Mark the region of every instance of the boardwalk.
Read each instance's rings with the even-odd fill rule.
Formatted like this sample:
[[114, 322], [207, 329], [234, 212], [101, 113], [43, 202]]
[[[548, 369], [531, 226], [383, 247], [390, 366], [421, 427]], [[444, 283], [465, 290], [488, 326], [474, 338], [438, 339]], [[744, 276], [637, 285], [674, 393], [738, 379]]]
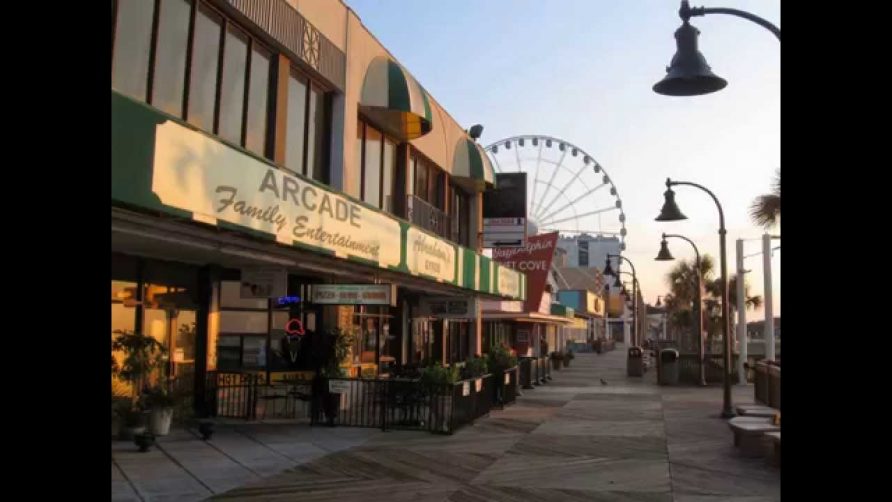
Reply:
[[[517, 403], [449, 436], [399, 431], [375, 434], [356, 446], [316, 458], [288, 470], [216, 496], [212, 500], [391, 501], [600, 501], [764, 501], [780, 499], [780, 473], [758, 460], [737, 457], [726, 422], [717, 417], [721, 403], [721, 388], [656, 387], [654, 371], [639, 379], [625, 377], [625, 351], [619, 350], [603, 355], [579, 354], [571, 367], [554, 373], [553, 382], [524, 393]], [[740, 402], [752, 402], [752, 387], [736, 387], [734, 393]]]

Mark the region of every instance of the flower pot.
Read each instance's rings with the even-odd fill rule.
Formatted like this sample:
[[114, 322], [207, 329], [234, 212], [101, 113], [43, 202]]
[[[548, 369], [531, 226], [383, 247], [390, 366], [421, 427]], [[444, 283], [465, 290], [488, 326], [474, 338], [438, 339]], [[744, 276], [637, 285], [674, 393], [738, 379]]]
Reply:
[[129, 441], [134, 439], [136, 435], [143, 434], [146, 430], [146, 426], [142, 425], [138, 426], [128, 426], [122, 422], [119, 427], [117, 435], [119, 440], [124, 440]]
[[147, 452], [151, 446], [155, 443], [155, 436], [150, 433], [142, 433], [134, 436], [134, 442], [139, 448], [139, 452]]
[[198, 426], [199, 433], [204, 441], [208, 441], [212, 436], [214, 432], [214, 423], [209, 421], [201, 421]]
[[150, 427], [150, 432], [155, 435], [162, 436], [169, 434], [173, 413], [173, 407], [163, 407], [161, 408], [156, 408], [151, 411], [149, 423]]

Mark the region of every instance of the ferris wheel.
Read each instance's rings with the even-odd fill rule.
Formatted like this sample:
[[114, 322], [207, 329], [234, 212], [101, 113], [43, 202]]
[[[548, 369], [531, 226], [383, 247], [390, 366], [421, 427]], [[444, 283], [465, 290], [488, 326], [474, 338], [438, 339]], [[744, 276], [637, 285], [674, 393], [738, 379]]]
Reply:
[[620, 239], [620, 249], [625, 251], [625, 216], [616, 186], [601, 165], [590, 155], [581, 148], [561, 139], [540, 135], [523, 135], [502, 139], [485, 147], [496, 173], [527, 172], [527, 218], [539, 232], [559, 232], [565, 235], [587, 234], [595, 236], [614, 237]]

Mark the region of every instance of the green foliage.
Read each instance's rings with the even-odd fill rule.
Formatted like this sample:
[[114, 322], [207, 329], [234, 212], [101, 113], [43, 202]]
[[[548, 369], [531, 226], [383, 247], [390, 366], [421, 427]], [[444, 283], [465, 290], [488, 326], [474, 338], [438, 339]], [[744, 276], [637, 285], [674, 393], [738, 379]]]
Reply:
[[459, 371], [458, 367], [454, 365], [448, 368], [445, 367], [438, 363], [424, 368], [421, 370], [421, 380], [422, 384], [435, 385], [453, 384], [459, 380]]
[[493, 372], [500, 372], [517, 365], [517, 357], [512, 354], [507, 347], [498, 345], [491, 348], [488, 354], [488, 367]]
[[341, 367], [341, 363], [347, 358], [351, 347], [354, 342], [354, 336], [349, 332], [335, 328], [328, 330], [327, 335], [334, 338], [332, 341], [332, 349], [328, 352], [328, 356], [321, 366], [322, 375], [326, 377], [347, 377], [345, 369]]
[[464, 375], [465, 378], [476, 378], [485, 375], [488, 371], [487, 359], [482, 357], [472, 356], [465, 362]]
[[113, 370], [120, 379], [131, 383], [138, 384], [153, 371], [162, 365], [167, 351], [162, 344], [152, 337], [130, 331], [114, 331], [117, 335], [112, 343], [112, 350], [124, 352], [124, 358], [120, 367], [113, 363]]

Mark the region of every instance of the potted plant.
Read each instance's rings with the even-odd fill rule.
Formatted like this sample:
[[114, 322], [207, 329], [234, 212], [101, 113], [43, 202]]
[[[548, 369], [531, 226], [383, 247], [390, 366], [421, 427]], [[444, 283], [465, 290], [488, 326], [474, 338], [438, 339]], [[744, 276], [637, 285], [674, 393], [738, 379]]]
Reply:
[[476, 379], [482, 377], [487, 373], [488, 369], [487, 359], [475, 356], [472, 356], [466, 360], [462, 372], [462, 377], [469, 379], [473, 378]]
[[115, 412], [120, 420], [120, 424], [118, 432], [118, 438], [122, 440], [132, 440], [137, 435], [144, 433], [146, 429], [146, 424], [145, 415], [143, 411], [133, 406], [132, 402], [121, 402], [116, 407]]
[[552, 370], [558, 370], [562, 367], [563, 353], [556, 351], [551, 353], [550, 357], [552, 365]]
[[145, 425], [144, 415], [139, 405], [139, 391], [144, 387], [149, 376], [164, 363], [166, 351], [163, 345], [154, 338], [138, 332], [118, 330], [114, 332], [116, 336], [112, 342], [112, 350], [123, 353], [122, 361], [118, 363], [112, 354], [112, 375], [130, 386], [131, 395], [128, 403], [121, 404], [118, 409], [118, 416], [121, 417], [119, 436], [123, 439], [129, 439]]
[[431, 420], [434, 424], [432, 429], [441, 432], [449, 432], [451, 425], [451, 415], [453, 386], [459, 379], [459, 369], [454, 365], [448, 368], [439, 363], [422, 368], [420, 382], [424, 390], [431, 398]]
[[353, 342], [353, 336], [346, 331], [335, 328], [326, 331], [326, 337], [321, 345], [321, 351], [317, 353], [319, 357], [319, 370], [315, 385], [320, 401], [321, 407], [329, 426], [334, 426], [334, 422], [339, 412], [341, 396], [340, 394], [330, 392], [328, 383], [330, 378], [344, 378], [348, 376], [341, 364], [347, 357]]
[[139, 448], [139, 452], [147, 452], [151, 446], [155, 443], [155, 436], [149, 432], [144, 432], [140, 434], [137, 434], [134, 438], [134, 442]]
[[144, 409], [149, 410], [149, 427], [152, 434], [158, 436], [164, 436], [169, 434], [174, 408], [177, 402], [174, 396], [162, 387], [155, 387], [143, 393], [142, 398], [142, 404]]
[[564, 356], [563, 361], [564, 367], [568, 367], [570, 363], [575, 357], [574, 353], [572, 351], [568, 351]]

